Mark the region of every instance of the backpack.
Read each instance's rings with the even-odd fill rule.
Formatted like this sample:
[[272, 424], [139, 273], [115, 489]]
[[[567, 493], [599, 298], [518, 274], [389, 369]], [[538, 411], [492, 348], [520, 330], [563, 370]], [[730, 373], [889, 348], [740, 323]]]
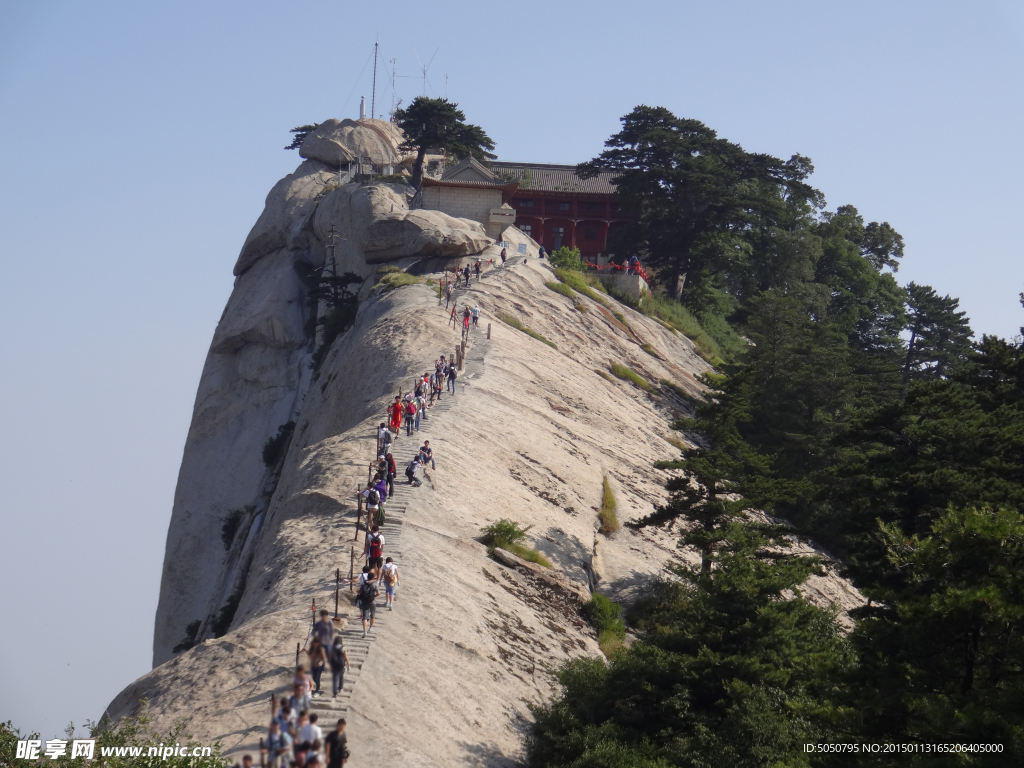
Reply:
[[370, 541], [370, 547], [369, 549], [370, 557], [375, 558], [381, 557], [383, 554], [383, 542], [381, 536], [378, 534], [372, 534]]
[[371, 488], [367, 497], [368, 505], [378, 505], [380, 501], [380, 496], [379, 492], [375, 489]]
[[385, 508], [383, 504], [378, 507], [375, 515], [374, 522], [379, 525], [383, 524], [386, 520]]
[[453, 380], [457, 379], [457, 373], [456, 369], [453, 365], [449, 370], [449, 378]]
[[372, 580], [368, 580], [361, 585], [358, 595], [357, 600], [361, 608], [367, 608], [372, 605], [378, 592], [375, 582]]
[[394, 586], [397, 581], [397, 568], [393, 567], [389, 568], [385, 567], [384, 574], [385, 572], [385, 582], [390, 586]]
[[406, 407], [406, 413], [409, 415], [414, 415], [416, 412], [416, 408], [413, 402], [409, 401]]
[[343, 644], [340, 639], [332, 645], [330, 659], [332, 668], [337, 669], [343, 668], [345, 663], [344, 654], [345, 650]]

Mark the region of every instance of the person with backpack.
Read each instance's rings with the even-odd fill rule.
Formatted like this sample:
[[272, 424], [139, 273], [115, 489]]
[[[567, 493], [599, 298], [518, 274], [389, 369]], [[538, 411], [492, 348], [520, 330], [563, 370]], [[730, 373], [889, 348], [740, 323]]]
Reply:
[[395, 591], [400, 582], [398, 570], [396, 565], [391, 557], [387, 557], [382, 573], [382, 579], [385, 587], [386, 601], [386, 606], [388, 611], [393, 610], [393, 604], [395, 596]]
[[270, 722], [268, 735], [264, 747], [267, 753], [269, 768], [285, 768], [289, 764], [288, 755], [292, 749], [292, 740], [290, 736], [282, 731], [279, 720], [275, 719]]
[[367, 564], [375, 574], [374, 578], [379, 580], [380, 576], [380, 572], [384, 563], [383, 551], [385, 543], [385, 538], [380, 532], [379, 524], [373, 524], [371, 530], [367, 535], [365, 541], [365, 548], [364, 555], [367, 559]]
[[[365, 638], [368, 632], [372, 632], [375, 616], [375, 599], [379, 592], [376, 579], [371, 577], [366, 579], [361, 585], [356, 600], [360, 613], [363, 630], [363, 638]], [[366, 625], [369, 621], [369, 627]]]
[[421, 394], [415, 401], [417, 409], [415, 417], [415, 431], [420, 431], [421, 418], [427, 418], [426, 409], [427, 411], [427, 405], [425, 397]]
[[448, 369], [448, 386], [451, 391], [452, 395], [454, 396], [456, 389], [456, 380], [458, 376], [455, 365], [451, 364]]
[[385, 423], [381, 422], [378, 432], [378, 454], [382, 453], [386, 454], [390, 448], [393, 440], [393, 436], [387, 427]]
[[327, 768], [342, 768], [343, 764], [347, 762], [350, 756], [347, 744], [347, 735], [344, 733], [347, 721], [343, 718], [337, 721], [336, 729], [329, 734], [325, 740], [325, 744], [327, 764]]
[[507, 257], [507, 248], [503, 247], [500, 254], [501, 262], [504, 267]]
[[385, 458], [387, 465], [387, 473], [386, 477], [388, 494], [392, 496], [394, 495], [394, 480], [397, 474], [397, 467], [394, 459], [392, 453], [388, 452]]
[[545, 259], [546, 254], [546, 250], [542, 244], [539, 248], [538, 256], [541, 260]]
[[478, 305], [475, 305], [472, 311], [472, 324], [477, 327], [479, 323], [480, 310], [481, 311]]
[[409, 400], [405, 406], [405, 423], [407, 431], [407, 436], [412, 436], [413, 428], [417, 411], [414, 400]]
[[417, 487], [421, 486], [422, 482], [418, 477], [418, 473], [421, 467], [419, 456], [417, 455], [407, 466], [405, 473], [409, 484], [413, 484]]
[[325, 649], [329, 649], [335, 633], [334, 624], [330, 619], [328, 610], [324, 609], [319, 612], [319, 620], [313, 626], [306, 640], [307, 642], [315, 638], [320, 640], [321, 646]]
[[330, 647], [329, 661], [331, 665], [332, 679], [332, 689], [333, 693], [332, 698], [336, 699], [343, 688], [345, 670], [350, 668], [350, 662], [343, 641], [341, 634], [339, 632], [334, 638]]
[[475, 274], [477, 280], [479, 281], [481, 277], [481, 262], [478, 258], [474, 266]]
[[321, 678], [326, 665], [326, 651], [318, 636], [314, 636], [310, 647], [306, 652], [309, 659], [310, 670], [315, 689], [311, 694], [311, 698], [317, 698], [322, 696], [321, 687]]
[[367, 520], [371, 521], [376, 519], [379, 513], [379, 508], [381, 499], [379, 491], [374, 487], [370, 486], [362, 492], [365, 502], [367, 510]]

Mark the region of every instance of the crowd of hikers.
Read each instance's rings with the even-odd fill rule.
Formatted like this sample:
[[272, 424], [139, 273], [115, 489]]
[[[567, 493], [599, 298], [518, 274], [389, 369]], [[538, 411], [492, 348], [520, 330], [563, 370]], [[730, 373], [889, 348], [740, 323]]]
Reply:
[[[379, 423], [376, 438], [376, 460], [370, 464], [371, 482], [359, 494], [366, 511], [367, 528], [362, 554], [365, 563], [359, 575], [356, 598], [364, 638], [373, 631], [378, 597], [384, 592], [384, 610], [393, 611], [400, 580], [398, 565], [385, 553], [386, 539], [380, 528], [386, 519], [387, 500], [394, 495], [394, 485], [398, 468], [392, 450], [404, 427], [407, 438], [420, 431], [422, 420], [429, 418], [429, 410], [446, 395], [455, 396], [459, 375], [456, 362], [442, 354], [434, 363], [434, 368], [416, 379], [413, 389], [404, 395], [397, 395], [386, 409], [386, 420]], [[345, 672], [351, 667], [341, 633], [326, 610], [321, 610], [304, 644], [305, 662], [297, 665], [289, 697], [273, 701], [272, 720], [262, 746], [262, 761], [270, 768], [341, 768], [349, 756], [344, 718], [338, 720], [326, 736], [316, 712], [311, 711], [312, 701], [324, 695], [328, 683], [322, 678], [329, 668], [331, 697], [336, 699], [343, 688]], [[407, 483], [418, 488], [422, 483], [420, 476], [427, 467], [434, 469], [436, 464], [430, 441], [425, 439], [404, 470]], [[483, 263], [478, 259], [473, 266], [466, 265], [442, 283], [441, 294], [451, 304], [453, 289], [462, 278], [468, 286], [472, 273], [480, 280]], [[461, 314], [463, 333], [479, 324], [480, 308], [465, 306]], [[457, 321], [456, 306], [452, 303], [450, 322]], [[503, 247], [501, 254], [502, 265], [506, 262], [507, 253]]]
[[325, 735], [319, 723], [319, 715], [311, 710], [313, 699], [324, 695], [321, 686], [324, 672], [330, 666], [332, 695], [336, 699], [343, 686], [345, 673], [350, 667], [349, 658], [341, 636], [327, 610], [321, 610], [308, 636], [305, 650], [309, 668], [308, 674], [304, 663], [298, 665], [292, 680], [291, 695], [278, 701], [272, 698], [272, 716], [267, 737], [261, 744], [263, 763], [273, 768], [290, 768], [294, 766], [340, 768], [348, 759], [349, 753], [345, 731], [346, 722], [343, 718], [336, 721], [332, 730]]

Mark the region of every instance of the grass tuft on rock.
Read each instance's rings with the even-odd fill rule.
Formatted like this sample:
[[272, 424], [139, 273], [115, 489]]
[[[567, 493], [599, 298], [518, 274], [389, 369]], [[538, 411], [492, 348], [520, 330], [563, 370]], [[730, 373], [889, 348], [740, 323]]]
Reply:
[[582, 273], [563, 269], [556, 268], [554, 271], [556, 276], [563, 283], [577, 292], [593, 300], [602, 304], [606, 304], [605, 300], [597, 291], [604, 293], [605, 289], [596, 278], [589, 278]]
[[416, 284], [423, 282], [422, 278], [405, 272], [397, 271], [385, 273], [374, 287], [374, 289], [382, 293], [399, 288], [404, 286]]
[[557, 345], [521, 323], [517, 318], [507, 313], [500, 312], [496, 314], [499, 320], [557, 350]]
[[494, 548], [499, 548], [516, 555], [525, 560], [550, 568], [551, 564], [544, 556], [535, 550], [527, 547], [522, 544], [532, 526], [522, 527], [512, 520], [503, 518], [481, 529], [482, 534], [481, 541], [489, 547], [489, 552], [493, 554]]
[[618, 530], [620, 526], [617, 516], [616, 511], [617, 504], [607, 476], [603, 477], [603, 485], [601, 506], [599, 512], [599, 519], [601, 523], [599, 530], [602, 534], [609, 535]]
[[618, 378], [632, 383], [645, 392], [650, 392], [654, 389], [650, 383], [642, 376], [630, 367], [612, 361], [610, 368], [611, 373]]
[[623, 641], [625, 637], [625, 625], [622, 618], [622, 611], [621, 606], [600, 593], [594, 592], [591, 600], [584, 604], [582, 611], [583, 617], [598, 631], [598, 643], [606, 657], [611, 658], [623, 647]]
[[544, 285], [551, 290], [564, 296], [570, 299], [574, 299], [574, 292], [569, 286], [559, 282], [547, 281]]
[[604, 379], [610, 383], [614, 383], [613, 379], [607, 372], [600, 369], [594, 369], [595, 373], [596, 373]]
[[642, 350], [649, 355], [657, 359], [661, 359], [661, 357], [653, 348], [649, 343], [644, 343], [640, 346]]

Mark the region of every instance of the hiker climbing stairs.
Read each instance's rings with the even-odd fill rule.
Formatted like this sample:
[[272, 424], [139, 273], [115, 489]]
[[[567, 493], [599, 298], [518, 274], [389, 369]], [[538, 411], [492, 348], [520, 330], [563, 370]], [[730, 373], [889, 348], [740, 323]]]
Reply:
[[[373, 630], [364, 637], [358, 609], [353, 603], [347, 612], [346, 625], [340, 632], [349, 658], [350, 668], [345, 674], [343, 687], [337, 698], [331, 697], [331, 677], [329, 669], [325, 671], [322, 682], [323, 696], [314, 698], [311, 705], [313, 711], [334, 713], [340, 717], [347, 711], [373, 645], [381, 641], [380, 630], [392, 621], [401, 620], [401, 607], [389, 612], [385, 607], [383, 588], [377, 603]], [[420, 430], [409, 436], [401, 431], [391, 449], [400, 470], [416, 456], [423, 441], [430, 438], [432, 432], [444, 425], [445, 415], [454, 405], [457, 399], [470, 395], [472, 388], [471, 382], [484, 373], [484, 359], [491, 342], [481, 328], [474, 328], [471, 333], [463, 370], [457, 382], [457, 395], [444, 392], [421, 420]], [[420, 487], [405, 482], [401, 473], [395, 478], [394, 491], [385, 504], [386, 518], [380, 528], [385, 540], [384, 556], [393, 558], [401, 574], [403, 563], [402, 551], [404, 518], [415, 505], [415, 495], [428, 492], [427, 483]], [[361, 526], [357, 549], [357, 563], [361, 560], [362, 538], [365, 532]]]

